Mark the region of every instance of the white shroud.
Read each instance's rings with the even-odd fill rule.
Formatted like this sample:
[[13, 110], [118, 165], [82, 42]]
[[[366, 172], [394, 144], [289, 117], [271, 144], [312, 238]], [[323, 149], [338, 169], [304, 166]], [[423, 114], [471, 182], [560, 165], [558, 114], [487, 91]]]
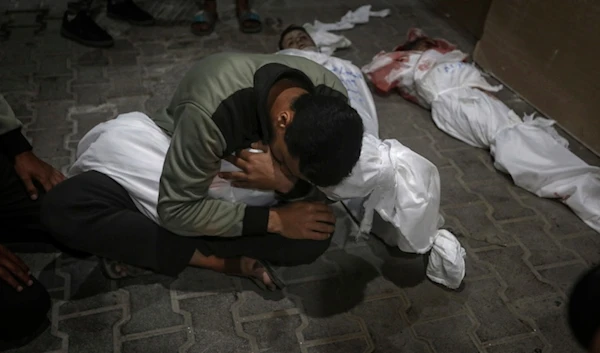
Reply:
[[[390, 82], [396, 80], [403, 90], [401, 77], [411, 76], [414, 87], [406, 89], [418, 93], [418, 101], [423, 101], [425, 106], [430, 106], [435, 124], [446, 133], [472, 146], [490, 149], [498, 170], [510, 174], [515, 184], [541, 197], [559, 199], [567, 205], [590, 227], [600, 233], [600, 168], [588, 165], [569, 150], [567, 141], [554, 130], [552, 120], [527, 115], [523, 122], [509, 107], [488, 92], [498, 91], [503, 87], [489, 85], [475, 66], [463, 62], [467, 55], [457, 50], [443, 54], [433, 49], [422, 52], [407, 52], [411, 56], [418, 56], [417, 60], [409, 60], [400, 69], [388, 74]], [[363, 71], [370, 75], [386, 66], [386, 56], [379, 54], [372, 63], [364, 67]]]

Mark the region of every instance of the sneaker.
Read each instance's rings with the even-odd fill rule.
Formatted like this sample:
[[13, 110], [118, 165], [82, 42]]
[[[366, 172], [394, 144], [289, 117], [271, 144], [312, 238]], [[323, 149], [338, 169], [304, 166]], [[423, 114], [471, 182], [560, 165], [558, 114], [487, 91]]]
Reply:
[[107, 4], [107, 16], [110, 18], [128, 22], [133, 25], [146, 26], [153, 25], [155, 22], [154, 18], [148, 13], [140, 8], [131, 0], [109, 0]]
[[61, 31], [61, 35], [66, 38], [86, 46], [101, 48], [112, 47], [114, 44], [114, 40], [105, 30], [98, 26], [90, 16], [85, 11], [81, 11], [74, 15], [68, 12], [64, 13]]

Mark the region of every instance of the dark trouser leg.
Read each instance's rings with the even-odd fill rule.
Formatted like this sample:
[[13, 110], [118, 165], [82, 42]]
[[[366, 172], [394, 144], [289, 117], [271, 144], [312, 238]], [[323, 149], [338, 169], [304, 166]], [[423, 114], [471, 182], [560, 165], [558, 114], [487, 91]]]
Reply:
[[139, 212], [125, 189], [109, 177], [97, 172], [86, 172], [63, 182], [46, 195], [42, 208], [42, 221], [55, 235], [58, 241], [70, 248], [145, 268], [169, 275], [176, 275], [187, 266], [196, 249], [205, 256], [230, 257], [245, 256], [269, 261], [277, 265], [294, 265], [312, 262], [327, 249], [329, 242], [290, 240], [277, 235], [267, 235], [259, 237], [218, 238], [201, 236], [197, 237], [185, 237], [176, 235], [159, 226]]
[[92, 6], [94, 1], [92, 0], [78, 0], [74, 1], [71, 1], [67, 3], [67, 11], [73, 14], [75, 14], [81, 11], [85, 12], [90, 10]]
[[[34, 201], [30, 199], [21, 180], [15, 172], [12, 162], [4, 155], [0, 153], [0, 224], [1, 228], [0, 235], [0, 243], [27, 242], [48, 242], [50, 238], [41, 223], [40, 218], [41, 199]], [[40, 189], [40, 198], [43, 198], [43, 189]]]
[[205, 255], [208, 256], [212, 255], [224, 258], [229, 258], [243, 256], [255, 259], [268, 261], [272, 264], [278, 266], [294, 266], [312, 263], [327, 250], [331, 242], [331, 238], [322, 241], [308, 240], [299, 240], [289, 239], [276, 234], [267, 234], [263, 236], [253, 236], [230, 238], [223, 238], [211, 237], [205, 240], [205, 250], [198, 249]]
[[42, 221], [50, 230], [58, 242], [63, 244], [69, 248], [152, 270], [172, 276], [176, 275], [187, 266], [195, 249], [194, 240], [177, 236], [162, 228], [139, 212], [126, 190], [106, 175], [96, 172], [87, 172], [66, 180], [54, 188], [46, 195], [42, 207]]
[[25, 286], [23, 291], [19, 292], [4, 282], [0, 281], [0, 341], [14, 341], [22, 339], [29, 336], [47, 321], [47, 312], [49, 311], [51, 304], [50, 296], [41, 283], [34, 279], [33, 285], [29, 287]]
[[[5, 244], [11, 242], [35, 242], [42, 241], [47, 242], [50, 238], [41, 225], [40, 218], [40, 209], [41, 201], [34, 201], [30, 199], [20, 179], [14, 170], [12, 162], [4, 155], [0, 153], [0, 244]], [[34, 283], [31, 287], [24, 286], [24, 290], [20, 293], [0, 279], [0, 341], [9, 341], [19, 340], [34, 333], [47, 318], [47, 313], [50, 307], [50, 298], [47, 290], [34, 278]]]

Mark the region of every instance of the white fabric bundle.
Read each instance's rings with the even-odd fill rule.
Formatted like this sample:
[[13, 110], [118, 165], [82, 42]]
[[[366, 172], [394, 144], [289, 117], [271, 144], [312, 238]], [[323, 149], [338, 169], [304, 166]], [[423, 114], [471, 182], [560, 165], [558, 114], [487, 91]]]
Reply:
[[364, 24], [368, 23], [370, 17], [386, 17], [390, 14], [390, 10], [386, 9], [378, 11], [371, 11], [371, 5], [364, 5], [353, 11], [348, 11], [337, 23], [325, 23], [315, 20], [313, 24], [307, 23], [303, 25], [323, 54], [331, 55], [337, 49], [349, 47], [352, 42], [344, 36], [332, 33], [329, 31], [337, 31], [346, 30], [354, 28], [356, 24]]
[[[497, 169], [511, 175], [515, 184], [541, 197], [556, 198], [568, 205], [584, 222], [596, 231], [600, 232], [600, 168], [588, 165], [568, 150], [568, 142], [558, 135], [552, 126], [555, 122], [542, 118], [525, 117], [524, 123], [509, 107], [487, 92], [499, 91], [502, 86], [490, 86], [475, 66], [462, 62], [467, 55], [457, 50], [444, 54], [433, 49], [420, 53], [411, 52], [412, 55], [421, 55], [415, 65], [404, 66], [401, 74], [394, 72], [395, 77], [414, 76], [414, 90], [425, 105], [431, 107], [433, 120], [440, 129], [452, 136], [472, 146], [483, 148], [490, 148]], [[368, 72], [372, 66], [381, 69], [381, 65], [370, 65], [362, 69]]]

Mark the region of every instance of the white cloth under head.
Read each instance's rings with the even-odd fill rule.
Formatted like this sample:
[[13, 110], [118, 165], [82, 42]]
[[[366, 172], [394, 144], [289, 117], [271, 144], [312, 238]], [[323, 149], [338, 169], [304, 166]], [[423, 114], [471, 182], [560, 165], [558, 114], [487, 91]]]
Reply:
[[369, 88], [360, 69], [354, 65], [349, 61], [327, 55], [327, 54], [310, 51], [294, 49], [286, 49], [278, 52], [276, 54], [298, 56], [303, 57], [313, 61], [321, 65], [336, 75], [340, 80], [348, 92], [349, 100], [350, 105], [358, 112], [362, 119], [366, 132], [377, 137], [379, 130], [378, 119], [374, 102]]
[[455, 237], [451, 233], [437, 229], [443, 222], [439, 213], [440, 197], [440, 183], [438, 169], [429, 161], [395, 140], [381, 140], [368, 134], [364, 136], [360, 159], [349, 177], [337, 186], [321, 189], [331, 199], [346, 199], [367, 197], [364, 207], [365, 211], [361, 226], [361, 232], [370, 233], [375, 212], [385, 221], [392, 225], [396, 231], [391, 234], [381, 235], [385, 242], [406, 252], [423, 253], [432, 250], [428, 274], [429, 278], [452, 288], [457, 288], [464, 277], [465, 272], [464, 251]]
[[345, 36], [326, 31], [320, 30], [314, 27], [314, 24], [307, 23], [302, 26], [307, 32], [313, 40], [317, 46], [320, 52], [324, 54], [331, 55], [338, 49], [349, 48], [353, 43]]
[[[98, 171], [110, 177], [126, 189], [140, 211], [155, 222], [159, 223], [157, 208], [160, 178], [165, 157], [170, 145], [170, 138], [145, 114], [137, 112], [118, 115], [115, 119], [97, 125], [85, 135], [79, 143], [77, 150], [76, 160], [68, 172], [68, 176], [72, 176], [88, 171]], [[209, 197], [226, 200], [233, 202], [243, 202], [251, 205], [264, 206], [273, 204], [275, 197], [274, 193], [255, 190], [240, 189], [231, 187], [229, 183], [217, 178], [209, 187]], [[222, 160], [222, 171], [234, 171], [238, 168]]]

